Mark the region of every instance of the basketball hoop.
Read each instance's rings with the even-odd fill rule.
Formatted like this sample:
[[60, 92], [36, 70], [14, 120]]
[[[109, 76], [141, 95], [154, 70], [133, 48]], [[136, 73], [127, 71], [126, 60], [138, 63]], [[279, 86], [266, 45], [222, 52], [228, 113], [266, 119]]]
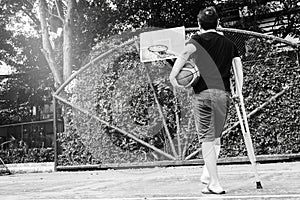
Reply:
[[144, 32], [140, 34], [140, 56], [141, 62], [150, 62], [164, 60], [173, 59], [177, 57], [181, 53], [184, 48], [185, 44], [185, 29], [182, 25], [181, 27], [170, 28], [159, 30], [152, 31], [148, 32]]
[[167, 52], [168, 48], [168, 46], [164, 45], [160, 45], [161, 44], [157, 45], [152, 45], [148, 47], [148, 51], [149, 51], [155, 54], [156, 55], [160, 57], [158, 58], [166, 58], [171, 56], [175, 56], [174, 54]]

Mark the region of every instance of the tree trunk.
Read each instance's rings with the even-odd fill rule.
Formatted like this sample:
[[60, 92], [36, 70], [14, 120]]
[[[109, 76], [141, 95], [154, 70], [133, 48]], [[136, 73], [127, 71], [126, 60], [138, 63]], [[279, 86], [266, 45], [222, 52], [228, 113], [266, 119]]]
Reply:
[[55, 56], [54, 55], [52, 46], [50, 42], [49, 36], [48, 25], [46, 20], [47, 12], [46, 5], [46, 1], [44, 0], [40, 0], [39, 3], [39, 15], [41, 26], [42, 41], [43, 47], [41, 51], [42, 51], [49, 65], [51, 71], [53, 75], [56, 85], [61, 85], [63, 81], [62, 78], [61, 74], [55, 60]]
[[64, 30], [63, 35], [64, 39], [63, 50], [64, 54], [63, 71], [63, 76], [65, 82], [71, 75], [72, 73], [72, 63], [73, 65], [72, 58], [72, 24], [74, 8], [74, 0], [68, 0], [67, 3], [67, 13], [65, 19], [64, 26]]

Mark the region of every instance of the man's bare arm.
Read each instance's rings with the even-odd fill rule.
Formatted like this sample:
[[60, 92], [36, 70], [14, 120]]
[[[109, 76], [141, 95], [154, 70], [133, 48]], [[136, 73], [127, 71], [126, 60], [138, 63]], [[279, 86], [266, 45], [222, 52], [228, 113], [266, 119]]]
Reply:
[[180, 87], [177, 82], [176, 77], [186, 62], [190, 56], [190, 55], [196, 51], [196, 47], [192, 44], [187, 44], [184, 49], [182, 53], [179, 55], [178, 55], [171, 72], [169, 78], [171, 82], [171, 84], [175, 87]]

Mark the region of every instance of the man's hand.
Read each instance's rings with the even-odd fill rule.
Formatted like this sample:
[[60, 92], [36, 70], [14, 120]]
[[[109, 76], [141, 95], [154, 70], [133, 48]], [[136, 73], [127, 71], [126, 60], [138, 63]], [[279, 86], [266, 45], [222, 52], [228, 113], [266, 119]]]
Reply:
[[176, 79], [176, 77], [172, 78], [170, 78], [170, 81], [173, 87], [183, 88], [183, 86], [179, 85]]
[[194, 45], [190, 44], [187, 44], [184, 49], [180, 55], [177, 55], [177, 58], [175, 62], [169, 77], [170, 81], [173, 86], [174, 87], [178, 87], [183, 88], [183, 86], [179, 85], [176, 79], [176, 77], [182, 68], [184, 66], [190, 55], [196, 51], [196, 47]]

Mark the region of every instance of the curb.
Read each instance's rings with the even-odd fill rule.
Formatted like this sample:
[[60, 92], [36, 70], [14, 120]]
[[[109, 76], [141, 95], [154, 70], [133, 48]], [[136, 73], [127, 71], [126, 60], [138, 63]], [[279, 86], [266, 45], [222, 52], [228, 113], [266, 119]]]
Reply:
[[[203, 159], [191, 159], [193, 160], [175, 161], [169, 161], [171, 160], [162, 161], [134, 163], [106, 163], [95, 165], [77, 165], [57, 166], [57, 171], [76, 171], [93, 170], [122, 169], [145, 168], [163, 167], [190, 166], [199, 165], [203, 165], [204, 163]], [[290, 162], [291, 162], [300, 160], [300, 153], [295, 154], [285, 154], [263, 155], [256, 155], [256, 162], [261, 164], [266, 163]], [[235, 157], [221, 158], [218, 160], [218, 165], [223, 165], [246, 164], [251, 164], [249, 158], [246, 156], [239, 157]]]
[[[119, 169], [145, 168], [162, 167], [188, 166], [197, 165], [203, 165], [204, 163], [202, 159], [194, 159], [196, 160], [178, 161], [158, 161], [154, 162], [134, 163], [117, 163], [93, 165], [86, 165], [64, 166], [57, 166], [57, 171], [75, 171], [96, 170]], [[5, 164], [11, 173], [34, 173], [55, 172], [54, 162], [46, 162], [42, 163], [25, 163], [9, 164]], [[268, 155], [260, 155], [256, 156], [257, 163], [268, 163], [287, 162], [300, 161], [300, 154], [298, 153], [296, 154], [290, 154]], [[244, 164], [250, 164], [248, 157], [244, 156], [242, 157], [224, 158], [220, 158], [218, 162], [219, 165]]]
[[44, 163], [25, 163], [9, 164], [5, 164], [7, 168], [8, 168], [11, 173], [37, 173], [50, 172], [54, 172], [54, 162], [46, 162]]

